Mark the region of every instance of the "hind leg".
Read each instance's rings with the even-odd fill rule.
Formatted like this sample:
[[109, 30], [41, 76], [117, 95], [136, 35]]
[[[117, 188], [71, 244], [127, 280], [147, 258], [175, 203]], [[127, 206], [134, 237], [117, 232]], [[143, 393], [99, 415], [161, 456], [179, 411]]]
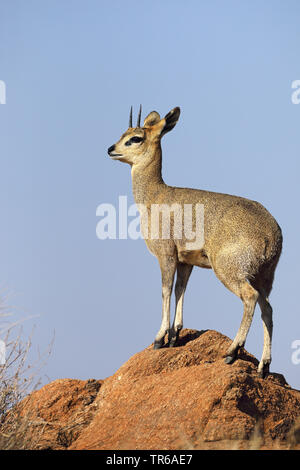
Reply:
[[268, 299], [272, 288], [274, 277], [274, 273], [278, 259], [278, 257], [268, 265], [264, 267], [256, 278], [251, 281], [252, 285], [259, 291], [259, 296], [258, 301], [261, 311], [261, 316], [263, 324], [264, 336], [264, 342], [262, 356], [258, 368], [258, 375], [263, 378], [267, 376], [269, 372], [269, 368], [271, 361], [272, 334], [273, 330], [273, 324], [272, 317], [273, 311]]
[[239, 349], [245, 345], [246, 340], [252, 321], [255, 309], [259, 296], [259, 290], [248, 282], [249, 273], [251, 272], [251, 265], [254, 255], [252, 249], [245, 250], [238, 244], [234, 245], [230, 245], [222, 247], [215, 257], [212, 264], [215, 273], [218, 278], [227, 288], [241, 299], [244, 307], [242, 320], [238, 331], [231, 345], [228, 349], [225, 358], [225, 362], [229, 364], [233, 363], [236, 358]]
[[262, 291], [259, 296], [258, 300], [261, 310], [261, 317], [263, 322], [264, 334], [264, 343], [262, 356], [258, 368], [258, 373], [263, 379], [269, 372], [269, 368], [271, 361], [272, 332], [273, 331], [272, 312], [272, 308], [265, 294]]
[[227, 284], [226, 286], [233, 292], [240, 297], [243, 302], [244, 310], [242, 320], [238, 331], [234, 340], [231, 345], [226, 354], [225, 362], [229, 364], [233, 363], [236, 358], [239, 348], [243, 347], [245, 343], [252, 321], [256, 304], [259, 297], [259, 292], [253, 287], [245, 280], [237, 283]]

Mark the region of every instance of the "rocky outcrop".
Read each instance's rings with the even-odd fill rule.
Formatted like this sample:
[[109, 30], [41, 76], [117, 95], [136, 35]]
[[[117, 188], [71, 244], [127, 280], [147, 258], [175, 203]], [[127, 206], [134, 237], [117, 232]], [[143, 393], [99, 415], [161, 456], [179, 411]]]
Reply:
[[26, 448], [43, 449], [182, 449], [247, 448], [255, 446], [262, 448], [275, 448], [298, 447], [299, 432], [297, 419], [300, 414], [300, 392], [291, 388], [280, 374], [271, 373], [266, 379], [259, 378], [256, 371], [258, 360], [244, 350], [240, 351], [238, 358], [233, 365], [225, 364], [223, 356], [232, 340], [214, 331], [182, 330], [178, 347], [153, 350], [151, 346], [133, 356], [112, 376], [104, 380], [57, 380], [32, 393], [13, 410], [20, 426], [25, 428]]

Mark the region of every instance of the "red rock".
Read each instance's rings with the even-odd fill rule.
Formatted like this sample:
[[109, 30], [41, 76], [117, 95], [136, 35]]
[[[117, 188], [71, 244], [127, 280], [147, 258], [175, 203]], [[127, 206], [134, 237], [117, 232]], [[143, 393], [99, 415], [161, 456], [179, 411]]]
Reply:
[[[291, 431], [300, 413], [300, 392], [291, 388], [280, 374], [271, 374], [265, 379], [259, 379], [256, 370], [258, 361], [243, 349], [233, 365], [225, 364], [223, 357], [230, 343], [230, 339], [214, 331], [199, 332], [194, 330], [182, 330], [178, 347], [153, 350], [151, 346], [133, 356], [112, 376], [103, 381], [58, 380], [51, 383], [31, 395], [18, 405], [17, 410], [21, 420], [25, 418], [25, 411], [30, 413], [32, 425], [27, 428], [30, 436], [40, 435], [31, 448], [77, 449], [183, 449], [248, 447], [249, 442], [255, 445], [253, 435], [260, 435], [260, 447], [267, 448], [290, 446], [286, 439], [293, 434], [293, 445], [297, 446], [297, 432]], [[48, 423], [41, 433], [41, 425], [34, 425], [40, 418]]]

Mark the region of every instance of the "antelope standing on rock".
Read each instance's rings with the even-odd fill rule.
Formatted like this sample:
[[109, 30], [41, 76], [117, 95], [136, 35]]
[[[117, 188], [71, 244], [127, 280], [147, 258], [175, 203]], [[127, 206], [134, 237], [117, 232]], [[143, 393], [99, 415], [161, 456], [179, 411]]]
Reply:
[[[168, 331], [169, 346], [175, 346], [182, 326], [183, 300], [185, 291], [193, 266], [213, 269], [217, 277], [225, 286], [242, 300], [244, 307], [243, 317], [237, 334], [226, 354], [225, 362], [229, 364], [235, 361], [239, 348], [243, 347], [251, 324], [257, 301], [261, 310], [264, 332], [264, 343], [262, 356], [258, 368], [259, 377], [264, 377], [268, 374], [271, 361], [272, 319], [272, 308], [268, 300], [274, 277], [274, 272], [280, 256], [282, 247], [282, 235], [280, 227], [272, 216], [260, 203], [236, 196], [195, 189], [173, 187], [165, 184], [161, 174], [162, 162], [161, 137], [175, 127], [180, 114], [180, 107], [175, 107], [163, 118], [154, 110], [145, 119], [142, 128], [140, 124], [141, 114], [140, 110], [136, 128], [132, 124], [132, 107], [130, 113], [129, 128], [118, 141], [107, 150], [110, 158], [130, 164], [134, 197], [136, 204], [145, 207], [148, 213], [154, 204], [180, 205], [191, 204], [202, 204], [204, 209], [204, 240], [201, 249], [188, 249], [187, 237], [176, 238], [173, 231], [168, 239], [156, 238], [145, 239], [148, 248], [157, 258], [160, 264], [162, 280], [162, 322], [154, 342], [154, 349], [162, 347], [165, 335]], [[172, 292], [174, 277], [176, 270], [177, 274], [175, 289], [176, 307], [173, 325], [170, 328], [170, 297]], [[149, 219], [145, 211], [141, 211], [141, 228], [143, 233]]]

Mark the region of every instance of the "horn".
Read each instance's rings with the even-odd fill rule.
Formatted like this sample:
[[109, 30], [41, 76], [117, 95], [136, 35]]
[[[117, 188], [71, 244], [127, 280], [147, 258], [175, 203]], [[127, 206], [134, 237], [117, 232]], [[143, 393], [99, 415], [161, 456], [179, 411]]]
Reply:
[[137, 122], [137, 127], [140, 127], [141, 118], [142, 106], [141, 104], [140, 106]]
[[130, 111], [129, 123], [129, 127], [133, 128], [131, 127], [133, 127], [132, 122], [132, 105]]

